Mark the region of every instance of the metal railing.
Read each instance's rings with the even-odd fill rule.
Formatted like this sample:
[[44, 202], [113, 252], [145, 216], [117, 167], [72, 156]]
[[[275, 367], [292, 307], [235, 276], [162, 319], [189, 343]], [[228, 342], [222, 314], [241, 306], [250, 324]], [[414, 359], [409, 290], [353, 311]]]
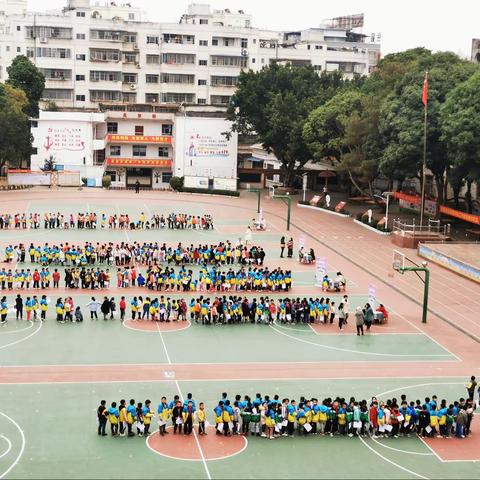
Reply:
[[429, 219], [427, 225], [421, 225], [415, 224], [415, 219], [411, 225], [398, 219], [393, 220], [393, 232], [398, 234], [399, 233], [403, 235], [406, 233], [414, 235], [427, 234], [432, 234], [448, 236], [450, 235], [450, 224], [446, 224], [442, 225], [440, 220], [435, 220]]

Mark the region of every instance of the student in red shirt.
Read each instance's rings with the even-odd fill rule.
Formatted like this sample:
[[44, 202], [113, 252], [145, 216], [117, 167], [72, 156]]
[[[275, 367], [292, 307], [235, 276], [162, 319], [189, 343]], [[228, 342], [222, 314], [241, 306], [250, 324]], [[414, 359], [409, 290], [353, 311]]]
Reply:
[[54, 288], [58, 288], [59, 286], [60, 274], [57, 269], [55, 269], [52, 275], [53, 281], [53, 286]]
[[126, 307], [126, 303], [125, 298], [123, 295], [119, 303], [120, 315], [120, 320], [123, 321], [125, 317]]

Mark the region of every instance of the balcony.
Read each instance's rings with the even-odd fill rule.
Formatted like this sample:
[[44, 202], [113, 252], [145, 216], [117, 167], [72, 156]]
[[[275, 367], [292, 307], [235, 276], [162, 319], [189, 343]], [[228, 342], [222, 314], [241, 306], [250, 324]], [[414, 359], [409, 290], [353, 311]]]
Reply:
[[141, 157], [106, 157], [106, 166], [131, 167], [146, 167], [167, 168], [171, 169], [174, 162], [170, 159], [164, 159]]
[[171, 145], [173, 142], [173, 137], [168, 135], [153, 136], [139, 135], [128, 135], [108, 134], [106, 137], [106, 143], [121, 143], [144, 144], [166, 144]]
[[101, 139], [94, 139], [92, 143], [92, 149], [96, 151], [97, 150], [101, 150], [105, 149], [105, 140]]

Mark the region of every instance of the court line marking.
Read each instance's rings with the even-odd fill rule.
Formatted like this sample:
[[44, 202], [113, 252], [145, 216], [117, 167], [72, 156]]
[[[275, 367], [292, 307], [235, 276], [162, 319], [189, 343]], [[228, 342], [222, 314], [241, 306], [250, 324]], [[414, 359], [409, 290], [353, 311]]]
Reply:
[[11, 331], [0, 332], [0, 335], [12, 334], [22, 332], [30, 329], [33, 328], [34, 324], [34, 322], [30, 321], [28, 327]]
[[[318, 333], [313, 327], [311, 323], [305, 324], [310, 329], [305, 329], [290, 327], [280, 324], [276, 320], [272, 323], [279, 328], [283, 328], [283, 329], [302, 332], [307, 333], [312, 332], [318, 336], [351, 336], [356, 335], [355, 331], [342, 333], [336, 332], [338, 333], [333, 332], [331, 333], [327, 332], [323, 333]], [[396, 335], [421, 335], [424, 333], [416, 332], [375, 332], [368, 335], [369, 336], [373, 336]], [[317, 323], [313, 325], [323, 325]]]
[[380, 446], [390, 450], [397, 451], [397, 452], [409, 454], [423, 456], [432, 456], [433, 454], [434, 453], [422, 452], [417, 452], [400, 449], [388, 446], [371, 437], [370, 438], [371, 440]]
[[428, 480], [428, 477], [426, 477], [398, 464], [387, 458], [378, 452], [369, 445], [365, 441], [362, 437], [359, 437], [359, 440], [370, 450], [376, 455], [378, 456], [385, 461], [398, 468], [410, 474], [422, 479], [427, 480]]
[[2, 412], [0, 412], [0, 416], [2, 416], [8, 420], [16, 427], [19, 432], [21, 436], [21, 441], [22, 441], [20, 450], [16, 458], [12, 464], [4, 472], [0, 474], [0, 479], [5, 477], [18, 463], [24, 452], [26, 443], [24, 431], [22, 429], [15, 420], [10, 417], [6, 414]]
[[[204, 453], [195, 430], [193, 428], [193, 433], [196, 444], [200, 454], [201, 458], [208, 480], [213, 480], [209, 470], [205, 457]], [[172, 363], [161, 331], [157, 322], [157, 329], [161, 339], [165, 354], [167, 358], [168, 364], [171, 365]], [[178, 380], [175, 379], [175, 384], [183, 404], [184, 400], [184, 397], [181, 390]]]
[[462, 359], [461, 359], [455, 354], [448, 349], [435, 339], [425, 332], [419, 327], [409, 320], [406, 317], [392, 309], [392, 313], [394, 313], [412, 326], [420, 332], [426, 336], [433, 342], [437, 344], [439, 346], [444, 350], [457, 359], [457, 361], [462, 362]]
[[431, 359], [433, 357], [450, 357], [450, 354], [434, 354], [430, 355], [424, 354], [419, 354], [415, 355], [411, 354], [395, 354], [372, 352], [367, 352], [356, 350], [348, 349], [320, 344], [306, 340], [294, 337], [293, 336], [279, 330], [275, 327], [271, 325], [268, 326], [278, 333], [294, 340], [300, 342], [321, 348], [338, 351], [357, 354], [366, 355], [378, 356], [385, 357], [408, 358], [427, 358]]
[[[187, 321], [182, 321], [181, 325], [186, 325], [182, 328], [174, 329], [170, 330], [162, 331], [162, 333], [175, 333], [181, 331], [186, 330], [191, 327], [191, 323], [190, 320], [185, 320]], [[135, 328], [125, 324], [125, 322], [129, 320], [127, 319], [122, 322], [123, 326], [127, 329], [143, 333], [158, 333], [154, 330], [144, 330]], [[150, 320], [141, 320], [138, 322], [153, 322]], [[156, 322], [157, 326], [157, 331], [158, 329], [158, 324], [163, 322]], [[172, 323], [175, 324], [175, 322]], [[136, 322], [138, 321], [137, 319]]]
[[39, 325], [39, 326], [36, 330], [25, 337], [21, 339], [19, 339], [13, 342], [3, 345], [0, 346], [0, 350], [6, 348], [20, 343], [28, 339], [36, 334], [41, 330], [43, 323], [44, 322], [40, 322]]
[[[203, 460], [201, 458], [197, 459], [190, 459], [186, 458], [176, 457], [159, 452], [149, 445], [148, 439], [152, 436], [158, 434], [158, 432], [151, 432], [146, 440], [147, 446], [152, 452], [158, 455], [178, 461], [199, 462]], [[208, 458], [208, 461], [213, 461], [222, 460], [233, 457], [240, 454], [246, 449], [248, 445], [248, 441], [246, 437], [240, 436], [244, 441], [244, 445], [241, 449], [236, 452], [232, 454], [213, 458]], [[173, 427], [168, 425], [167, 429], [171, 429]], [[211, 427], [215, 429], [215, 427], [211, 426]]]
[[2, 435], [0, 435], [0, 438], [3, 438], [7, 443], [7, 450], [0, 455], [0, 459], [7, 455], [11, 450], [12, 446], [12, 442], [6, 436]]
[[[359, 380], [359, 376], [333, 377], [295, 377], [275, 378], [269, 377], [232, 378], [230, 377], [223, 378], [219, 377], [213, 378], [200, 378], [182, 379], [183, 382], [215, 382], [232, 381], [241, 382], [264, 381], [270, 380], [281, 381], [302, 381], [307, 380], [316, 381]], [[168, 382], [172, 382], [172, 379], [164, 378], [148, 379], [126, 380], [122, 379], [114, 380], [83, 380], [73, 381], [51, 380], [39, 382], [23, 382], [19, 383], [5, 382], [0, 381], [0, 385], [20, 386], [25, 385], [38, 385], [61, 384], [95, 384], [140, 383], [157, 382], [155, 383]], [[392, 380], [391, 376], [387, 377], [367, 377], [366, 380], [376, 380], [385, 379]], [[411, 377], [394, 377], [397, 379], [411, 379]], [[449, 377], [440, 377], [444, 379]], [[451, 377], [454, 378], [461, 378], [459, 377]]]

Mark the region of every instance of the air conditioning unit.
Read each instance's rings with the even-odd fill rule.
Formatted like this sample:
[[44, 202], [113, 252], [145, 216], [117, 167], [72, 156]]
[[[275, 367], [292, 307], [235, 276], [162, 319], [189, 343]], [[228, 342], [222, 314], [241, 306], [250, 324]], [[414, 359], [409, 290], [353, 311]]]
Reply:
[[138, 44], [134, 44], [133, 47], [134, 50], [139, 50], [139, 45]]
[[131, 90], [135, 90], [137, 89], [137, 85], [133, 83], [130, 84], [130, 88]]
[[241, 56], [246, 57], [248, 56], [248, 50], [244, 49], [242, 49], [241, 52]]
[[47, 43], [47, 38], [45, 37], [41, 37], [40, 39], [40, 43]]
[[136, 63], [135, 66], [137, 69], [140, 69], [141, 67], [139, 63]]

